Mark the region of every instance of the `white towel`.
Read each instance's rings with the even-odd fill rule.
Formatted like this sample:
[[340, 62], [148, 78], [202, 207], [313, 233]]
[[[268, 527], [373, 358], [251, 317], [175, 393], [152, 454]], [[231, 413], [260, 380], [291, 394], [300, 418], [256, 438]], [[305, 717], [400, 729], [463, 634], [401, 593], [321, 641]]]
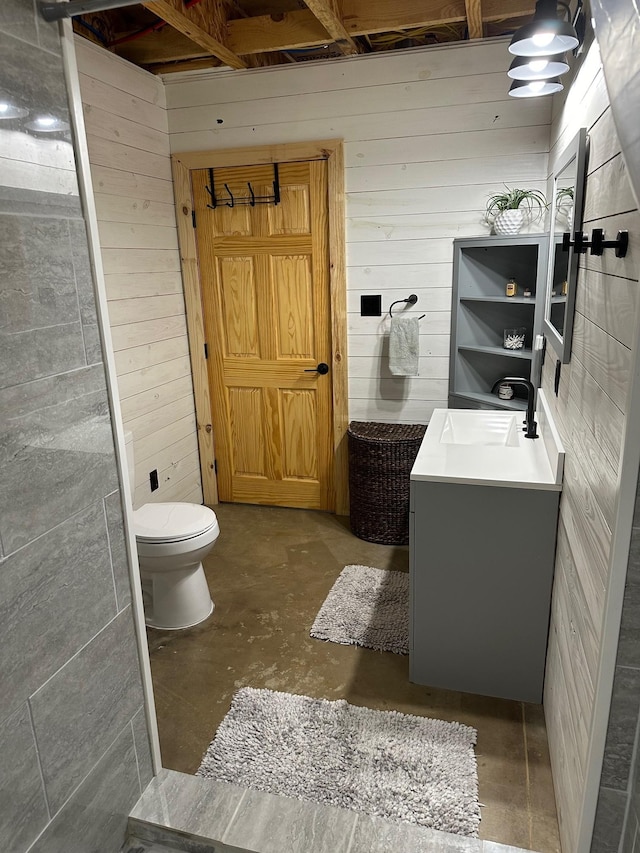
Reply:
[[415, 317], [410, 318], [394, 317], [391, 321], [389, 341], [389, 367], [392, 374], [399, 376], [418, 376], [419, 354], [419, 320]]

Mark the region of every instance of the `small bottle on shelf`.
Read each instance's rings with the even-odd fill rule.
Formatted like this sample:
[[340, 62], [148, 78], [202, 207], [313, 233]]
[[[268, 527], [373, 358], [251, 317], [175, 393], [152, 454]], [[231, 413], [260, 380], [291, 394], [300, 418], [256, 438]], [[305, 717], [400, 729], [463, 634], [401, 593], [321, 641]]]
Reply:
[[515, 296], [517, 292], [517, 284], [514, 278], [510, 277], [506, 285], [506, 296], [511, 297]]
[[529, 298], [532, 296], [532, 292], [530, 288], [525, 288], [523, 292], [523, 296], [527, 298]]

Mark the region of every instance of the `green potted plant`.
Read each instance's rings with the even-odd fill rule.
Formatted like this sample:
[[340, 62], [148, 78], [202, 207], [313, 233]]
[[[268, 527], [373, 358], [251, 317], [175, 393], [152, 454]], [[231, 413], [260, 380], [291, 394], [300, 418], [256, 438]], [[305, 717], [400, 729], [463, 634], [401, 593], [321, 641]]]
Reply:
[[526, 219], [537, 219], [547, 207], [547, 200], [541, 191], [532, 189], [510, 188], [505, 184], [505, 191], [491, 195], [487, 202], [485, 217], [491, 223], [496, 234], [507, 236], [518, 234]]
[[555, 209], [556, 219], [563, 227], [570, 228], [573, 218], [574, 194], [575, 190], [574, 186], [559, 186], [556, 190], [555, 203], [556, 201]]

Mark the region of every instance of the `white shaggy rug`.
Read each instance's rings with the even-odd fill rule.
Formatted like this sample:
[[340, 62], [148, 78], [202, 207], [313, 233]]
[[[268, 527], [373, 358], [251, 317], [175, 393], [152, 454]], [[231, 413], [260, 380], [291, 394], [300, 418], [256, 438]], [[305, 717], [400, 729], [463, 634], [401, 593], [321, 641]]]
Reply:
[[388, 711], [378, 711], [350, 705], [344, 700], [333, 701], [245, 687], [237, 693], [196, 775], [281, 795], [344, 808], [470, 837], [477, 837], [480, 815], [475, 753], [477, 730], [464, 725]]
[[348, 564], [343, 570], [331, 589], [316, 618], [310, 632], [311, 637], [342, 644], [362, 646], [381, 651], [389, 651], [399, 654], [408, 654], [409, 590], [409, 573]]

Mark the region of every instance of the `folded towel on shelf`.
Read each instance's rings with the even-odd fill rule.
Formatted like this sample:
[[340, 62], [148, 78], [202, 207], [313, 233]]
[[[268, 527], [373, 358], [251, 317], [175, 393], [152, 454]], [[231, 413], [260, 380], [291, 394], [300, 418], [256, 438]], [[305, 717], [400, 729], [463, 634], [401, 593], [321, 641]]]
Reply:
[[415, 317], [408, 318], [392, 317], [389, 340], [389, 368], [392, 374], [398, 376], [418, 376], [419, 354], [419, 320]]

